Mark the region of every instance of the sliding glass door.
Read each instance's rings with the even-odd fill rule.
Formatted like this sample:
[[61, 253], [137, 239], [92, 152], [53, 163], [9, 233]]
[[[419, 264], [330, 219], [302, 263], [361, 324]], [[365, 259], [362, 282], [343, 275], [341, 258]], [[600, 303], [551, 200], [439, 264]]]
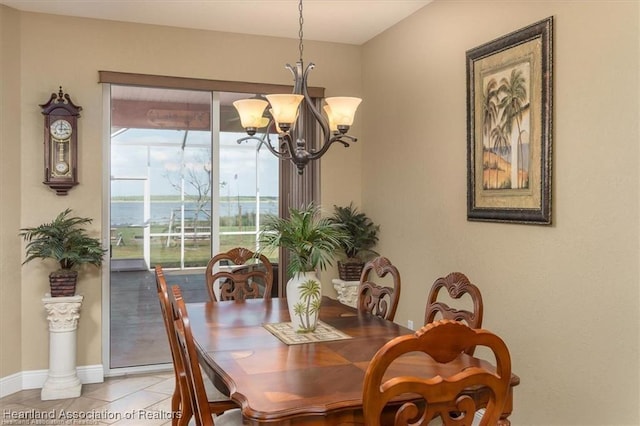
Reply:
[[156, 264], [162, 264], [169, 285], [180, 284], [187, 301], [203, 301], [208, 298], [204, 277], [204, 268], [214, 252], [240, 246], [255, 250], [262, 214], [278, 214], [278, 160], [265, 149], [260, 150], [256, 144], [237, 144], [237, 139], [243, 136], [235, 111], [231, 105], [232, 100], [252, 95], [117, 85], [110, 85], [110, 188], [109, 203], [111, 242], [109, 293], [109, 369], [133, 368], [167, 363], [171, 360], [158, 301], [153, 270]]

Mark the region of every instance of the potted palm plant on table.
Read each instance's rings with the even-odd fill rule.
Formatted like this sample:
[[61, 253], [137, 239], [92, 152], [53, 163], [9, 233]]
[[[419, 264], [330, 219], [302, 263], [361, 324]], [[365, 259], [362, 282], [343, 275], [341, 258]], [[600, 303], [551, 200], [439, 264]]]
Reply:
[[372, 248], [377, 244], [378, 240], [379, 225], [377, 225], [364, 213], [360, 211], [351, 203], [347, 207], [334, 206], [334, 212], [331, 220], [342, 227], [346, 234], [339, 247], [339, 251], [342, 255], [342, 259], [338, 259], [338, 268], [340, 280], [348, 281], [358, 281], [366, 261], [379, 254]]
[[332, 264], [333, 255], [342, 242], [346, 235], [343, 229], [328, 218], [321, 218], [319, 208], [312, 203], [300, 209], [289, 209], [289, 218], [282, 218], [271, 215], [265, 219], [263, 228], [260, 234], [260, 253], [282, 247], [290, 252], [290, 260], [287, 271], [290, 278], [287, 283], [286, 288], [287, 299], [291, 321], [296, 332], [310, 332], [315, 331], [319, 311], [321, 296], [321, 287], [316, 272], [325, 269]]
[[57, 216], [52, 222], [42, 224], [36, 227], [22, 228], [19, 234], [27, 243], [25, 248], [26, 256], [23, 265], [35, 259], [53, 259], [58, 263], [59, 269], [50, 273], [49, 278], [52, 297], [74, 296], [77, 283], [78, 269], [81, 265], [87, 264], [98, 266], [102, 264], [103, 257], [107, 250], [103, 249], [99, 239], [90, 237], [82, 226], [91, 223], [93, 219], [74, 216], [70, 216], [72, 209], [66, 209]]

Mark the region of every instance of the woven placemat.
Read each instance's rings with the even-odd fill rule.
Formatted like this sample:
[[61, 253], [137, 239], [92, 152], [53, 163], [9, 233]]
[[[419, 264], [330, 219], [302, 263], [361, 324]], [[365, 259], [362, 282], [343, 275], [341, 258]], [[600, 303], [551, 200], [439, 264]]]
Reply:
[[322, 342], [350, 339], [352, 337], [321, 321], [318, 322], [315, 332], [305, 333], [298, 333], [294, 330], [291, 322], [275, 323], [271, 323], [263, 324], [263, 327], [270, 332], [284, 343], [288, 345]]

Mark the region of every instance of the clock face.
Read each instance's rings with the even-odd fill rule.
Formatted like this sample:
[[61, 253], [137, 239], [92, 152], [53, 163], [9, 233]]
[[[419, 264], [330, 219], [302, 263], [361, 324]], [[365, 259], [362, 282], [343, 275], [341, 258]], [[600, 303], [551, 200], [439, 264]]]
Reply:
[[65, 139], [69, 138], [72, 133], [72, 127], [70, 123], [66, 120], [62, 119], [58, 119], [53, 122], [50, 127], [50, 131], [52, 136], [57, 139]]

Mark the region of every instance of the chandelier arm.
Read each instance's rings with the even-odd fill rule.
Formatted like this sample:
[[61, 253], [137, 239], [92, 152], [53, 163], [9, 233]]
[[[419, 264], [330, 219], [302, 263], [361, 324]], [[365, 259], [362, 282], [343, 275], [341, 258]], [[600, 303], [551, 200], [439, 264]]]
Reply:
[[294, 87], [292, 93], [297, 94], [303, 94], [303, 88], [302, 90], [303, 83], [302, 66], [302, 62], [298, 61], [295, 67], [287, 63], [284, 67], [290, 71], [294, 78]]
[[320, 124], [322, 135], [322, 140], [324, 140], [323, 147], [327, 144], [329, 140], [330, 130], [328, 121], [323, 115], [316, 107], [312, 97], [309, 95], [308, 90], [307, 78], [310, 71], [315, 68], [315, 63], [309, 63], [304, 72], [302, 78], [302, 93], [308, 106], [317, 122]]
[[[331, 143], [336, 142], [342, 143], [345, 147], [349, 147], [351, 142], [352, 143], [357, 142], [357, 138], [349, 135], [344, 134], [340, 134], [336, 136], [335, 136], [331, 139]], [[342, 139], [347, 139], [350, 141], [345, 141]]]
[[[350, 146], [350, 143], [356, 142], [357, 138], [346, 135], [338, 135], [333, 137], [326, 141], [320, 150], [310, 153], [308, 157], [311, 161], [320, 158], [330, 147], [334, 143], [341, 143], [343, 146], [348, 147]], [[349, 139], [347, 141], [343, 139]]]
[[264, 135], [267, 137], [248, 136], [238, 139], [236, 143], [240, 144], [245, 141], [254, 140], [258, 141], [258, 148], [262, 145], [266, 146], [269, 151], [278, 158], [283, 159], [289, 160], [292, 158], [289, 152], [276, 150], [272, 145], [270, 139], [267, 134]]

